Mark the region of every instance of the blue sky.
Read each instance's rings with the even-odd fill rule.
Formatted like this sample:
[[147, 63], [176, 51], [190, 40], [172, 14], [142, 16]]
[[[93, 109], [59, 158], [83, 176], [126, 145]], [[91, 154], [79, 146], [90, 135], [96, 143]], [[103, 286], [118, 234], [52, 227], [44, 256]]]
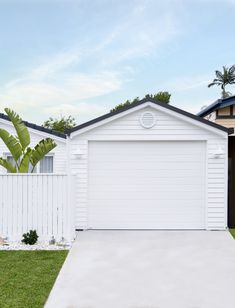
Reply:
[[[172, 93], [171, 104], [196, 114], [202, 106], [210, 104], [220, 96], [220, 89], [216, 87], [208, 89], [207, 85], [214, 77], [214, 70], [219, 69], [224, 65], [231, 65], [235, 63], [234, 55], [235, 45], [234, 34], [235, 0], [180, 0], [174, 1], [140, 0], [106, 0], [92, 1], [69, 0], [65, 1], [59, 0], [10, 0], [6, 1], [0, 0], [0, 112], [8, 105], [21, 114], [24, 119], [40, 124], [50, 116], [66, 115], [70, 114], [74, 115], [78, 124], [107, 112], [114, 106], [119, 103], [137, 96], [142, 97], [146, 94], [165, 90]], [[235, 93], [235, 86], [227, 90]]]

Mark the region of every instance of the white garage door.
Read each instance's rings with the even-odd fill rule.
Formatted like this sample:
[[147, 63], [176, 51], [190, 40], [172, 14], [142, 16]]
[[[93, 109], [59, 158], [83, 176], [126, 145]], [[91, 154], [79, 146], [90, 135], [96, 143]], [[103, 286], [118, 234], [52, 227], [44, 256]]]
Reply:
[[89, 142], [89, 189], [88, 218], [89, 228], [98, 229], [205, 229], [205, 142], [175, 141], [140, 141], [136, 142]]

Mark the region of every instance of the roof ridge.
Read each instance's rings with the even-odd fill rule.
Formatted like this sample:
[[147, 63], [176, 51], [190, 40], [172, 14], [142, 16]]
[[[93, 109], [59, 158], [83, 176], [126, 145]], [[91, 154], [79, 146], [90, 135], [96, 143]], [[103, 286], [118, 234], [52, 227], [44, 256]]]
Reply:
[[120, 109], [119, 110], [107, 113], [101, 116], [81, 124], [76, 126], [73, 128], [66, 130], [66, 134], [70, 135], [72, 133], [76, 131], [91, 125], [108, 118], [116, 115], [133, 108], [143, 104], [147, 102], [151, 102], [152, 103], [173, 111], [183, 115], [191, 118], [205, 124], [221, 130], [230, 133], [232, 131], [223, 126], [212, 122], [191, 113], [183, 110], [174, 106], [159, 101], [159, 100], [151, 98], [145, 98], [137, 102], [131, 103], [131, 104]]

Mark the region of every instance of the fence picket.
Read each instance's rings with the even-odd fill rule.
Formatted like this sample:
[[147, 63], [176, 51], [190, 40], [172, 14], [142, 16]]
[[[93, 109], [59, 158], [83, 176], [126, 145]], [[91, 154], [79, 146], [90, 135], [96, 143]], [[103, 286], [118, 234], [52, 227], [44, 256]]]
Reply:
[[0, 236], [7, 237], [11, 240], [21, 240], [22, 234], [32, 229], [36, 229], [39, 236], [39, 240], [50, 240], [52, 234], [58, 242], [63, 237], [68, 240], [72, 240], [74, 236], [73, 227], [68, 225], [71, 208], [68, 198], [69, 193], [68, 176], [63, 174], [0, 174], [0, 186], [2, 189], [0, 196]]

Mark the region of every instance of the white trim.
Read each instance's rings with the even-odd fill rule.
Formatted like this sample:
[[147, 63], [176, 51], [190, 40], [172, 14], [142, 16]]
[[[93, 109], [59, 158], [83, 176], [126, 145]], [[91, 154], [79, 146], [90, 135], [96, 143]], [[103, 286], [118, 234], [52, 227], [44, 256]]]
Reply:
[[207, 231], [208, 229], [208, 210], [209, 210], [208, 208], [209, 204], [208, 200], [209, 202], [208, 193], [208, 140], [206, 141], [205, 156], [206, 154], [205, 161], [205, 227]]
[[89, 150], [90, 152], [89, 145], [89, 140], [87, 140], [86, 143], [86, 150], [87, 148], [86, 157], [87, 174], [86, 189], [86, 199], [87, 197], [86, 206], [86, 223], [85, 230], [89, 229]]
[[[98, 136], [100, 137], [94, 136], [89, 136], [88, 140], [91, 141], [131, 141], [140, 140], [144, 141], [148, 140], [149, 141], [153, 140], [158, 141], [165, 141], [163, 140], [170, 141], [181, 141], [179, 140], [186, 141], [198, 141], [203, 141], [208, 140], [207, 136], [201, 135], [193, 135], [189, 136], [186, 132], [185, 135], [180, 135], [182, 136], [176, 135], [167, 136], [163, 135], [151, 135], [153, 136], [148, 135], [144, 136], [143, 134], [142, 136], [136, 135], [126, 135], [118, 136], [120, 135], [113, 136], [115, 135], [109, 136]], [[86, 139], [81, 139], [84, 140]]]
[[151, 107], [157, 110], [159, 110], [172, 116], [180, 119], [184, 121], [192, 124], [199, 127], [207, 130], [216, 134], [224, 137], [227, 138], [228, 134], [225, 132], [221, 130], [191, 118], [185, 115], [183, 115], [175, 111], [162, 107], [151, 102], [147, 102], [145, 103], [127, 110], [95, 123], [71, 133], [70, 137], [71, 139], [76, 136], [82, 134], [95, 128], [103, 125], [108, 123], [125, 116], [136, 111], [143, 109], [147, 107]]
[[118, 114], [114, 115], [110, 117], [100, 121], [88, 126], [78, 130], [71, 133], [70, 136], [71, 139], [77, 135], [79, 135], [90, 130], [91, 130], [95, 128], [103, 125], [113, 121], [114, 120], [118, 119], [135, 111], [141, 110], [144, 107], [148, 106], [149, 102], [148, 104], [147, 102], [142, 105], [137, 106], [133, 108], [127, 110]]
[[227, 138], [228, 134], [228, 133], [216, 128], [201, 122], [193, 119], [187, 116], [181, 114], [169, 109], [162, 107], [158, 105], [152, 104], [154, 103], [149, 103], [150, 107], [155, 108], [170, 115], [180, 119], [184, 121], [192, 124], [201, 128], [203, 128], [209, 131], [224, 137]]
[[224, 218], [224, 228], [227, 228], [228, 226], [228, 139], [226, 140], [225, 149], [225, 166], [224, 170], [225, 174], [225, 184], [224, 201], [224, 207], [225, 205], [224, 213], [225, 217]]
[[68, 175], [71, 175], [71, 155], [70, 138], [66, 138], [66, 157], [67, 155], [66, 166]]

